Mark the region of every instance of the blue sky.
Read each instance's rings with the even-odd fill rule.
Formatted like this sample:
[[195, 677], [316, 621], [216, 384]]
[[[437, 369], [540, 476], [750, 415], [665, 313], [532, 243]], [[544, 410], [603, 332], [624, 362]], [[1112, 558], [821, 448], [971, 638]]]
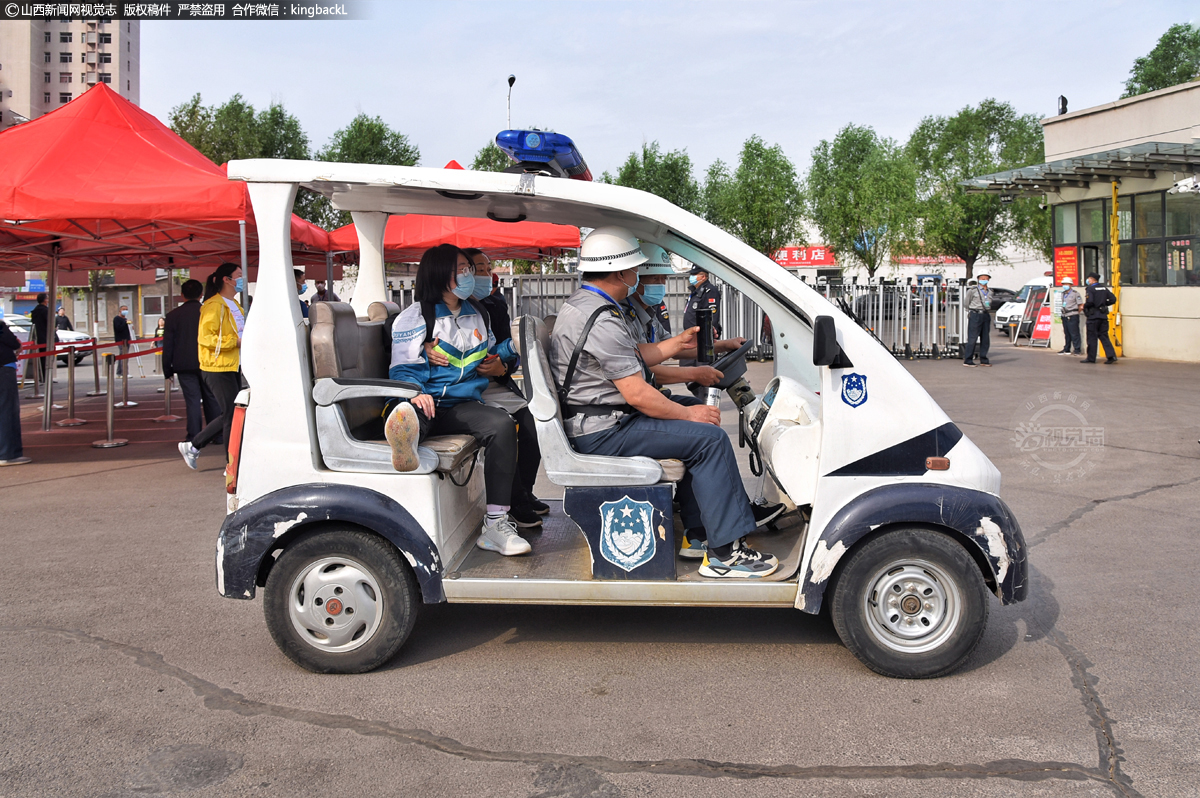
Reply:
[[741, 143], [752, 133], [780, 146], [803, 169], [814, 146], [849, 122], [871, 125], [882, 134], [903, 140], [925, 115], [947, 114], [991, 96], [1011, 103], [1022, 113], [1054, 114], [1058, 95], [1066, 94], [1072, 111], [1118, 99], [1134, 58], [1147, 52], [1171, 23], [1200, 21], [1197, 3], [1042, 0], [1038, 2], [568, 2], [373, 2], [370, 21], [308, 22], [144, 22], [142, 28], [142, 106], [165, 121], [171, 108], [199, 91], [207, 103], [222, 102], [238, 91], [257, 108], [278, 100], [299, 118], [314, 144], [319, 145], [360, 111], [381, 117], [420, 146], [423, 166], [440, 166], [453, 157], [467, 165], [477, 150], [505, 126], [506, 77], [514, 72], [513, 126], [547, 126], [574, 138], [595, 174], [614, 169], [643, 142], [657, 140], [666, 150], [687, 148], [699, 175], [715, 158], [735, 162]]

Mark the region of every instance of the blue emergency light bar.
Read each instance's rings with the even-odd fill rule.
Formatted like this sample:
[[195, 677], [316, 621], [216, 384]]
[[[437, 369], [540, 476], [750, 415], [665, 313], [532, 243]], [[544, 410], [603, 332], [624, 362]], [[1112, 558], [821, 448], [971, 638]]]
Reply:
[[496, 135], [496, 145], [516, 163], [506, 171], [513, 172], [549, 172], [557, 176], [589, 181], [593, 179], [589, 169], [573, 141], [565, 135], [546, 131], [524, 130], [505, 130]]

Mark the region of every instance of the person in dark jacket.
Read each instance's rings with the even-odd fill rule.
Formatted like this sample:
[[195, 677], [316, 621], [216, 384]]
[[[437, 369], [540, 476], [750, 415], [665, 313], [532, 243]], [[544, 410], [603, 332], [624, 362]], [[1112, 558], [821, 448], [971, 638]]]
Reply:
[[73, 325], [67, 316], [64, 308], [59, 307], [57, 311], [55, 322], [56, 326], [56, 330], [74, 331]]
[[162, 358], [164, 378], [176, 378], [184, 397], [187, 423], [185, 441], [190, 442], [207, 424], [221, 415], [216, 398], [202, 378], [199, 364], [197, 342], [201, 305], [199, 301], [204, 289], [203, 284], [196, 280], [187, 280], [181, 287], [181, 293], [186, 301], [166, 315], [163, 331]]
[[[125, 305], [121, 305], [118, 313], [113, 322], [114, 340], [118, 345], [119, 354], [126, 354], [130, 347], [131, 335], [128, 323], [129, 308]], [[126, 361], [120, 359], [117, 363], [116, 375], [123, 375]]]
[[[48, 321], [49, 313], [47, 301], [48, 297], [47, 293], [39, 293], [36, 299], [37, 303], [29, 314], [33, 329], [35, 344], [46, 344], [48, 340]], [[37, 358], [35, 362], [40, 374], [44, 379], [47, 362], [45, 358]]]
[[1108, 334], [1108, 322], [1109, 306], [1115, 304], [1116, 299], [1108, 287], [1102, 284], [1097, 273], [1091, 273], [1086, 276], [1087, 286], [1083, 308], [1086, 319], [1087, 337], [1087, 357], [1079, 362], [1095, 364], [1099, 342], [1103, 345], [1106, 356], [1105, 364], [1109, 365], [1118, 363], [1115, 351]]
[[2, 320], [0, 323], [0, 466], [22, 465], [31, 462], [31, 459], [23, 455], [20, 420], [20, 404], [17, 381], [17, 356], [21, 347], [21, 342]]

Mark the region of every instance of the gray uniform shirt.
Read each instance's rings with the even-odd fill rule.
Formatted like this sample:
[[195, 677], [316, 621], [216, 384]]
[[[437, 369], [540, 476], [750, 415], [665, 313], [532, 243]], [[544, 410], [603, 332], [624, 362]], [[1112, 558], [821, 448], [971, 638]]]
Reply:
[[1065, 290], [1062, 295], [1062, 316], [1077, 316], [1080, 312], [1082, 301], [1079, 293], [1073, 287]]
[[[643, 372], [643, 366], [639, 351], [622, 314], [616, 306], [611, 313], [602, 313], [593, 325], [580, 356], [567, 399], [568, 404], [579, 405], [613, 406], [615, 411], [610, 415], [590, 416], [579, 414], [564, 420], [565, 433], [570, 437], [591, 434], [616, 426], [623, 413], [615, 408], [627, 403], [612, 381]], [[551, 336], [549, 362], [557, 384], [562, 386], [571, 356], [587, 321], [596, 308], [610, 304], [601, 296], [582, 287], [569, 297], [560, 310]]]
[[989, 290], [977, 284], [968, 288], [966, 292], [967, 307], [968, 311], [989, 311], [991, 298]]

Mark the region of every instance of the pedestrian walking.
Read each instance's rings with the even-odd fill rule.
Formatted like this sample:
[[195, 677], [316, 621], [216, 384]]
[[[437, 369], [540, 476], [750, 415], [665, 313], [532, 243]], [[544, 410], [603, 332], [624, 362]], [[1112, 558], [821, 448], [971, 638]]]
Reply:
[[0, 466], [11, 466], [27, 464], [32, 460], [23, 455], [20, 421], [20, 403], [17, 381], [18, 355], [22, 343], [3, 321], [0, 321]]
[[201, 307], [197, 335], [197, 349], [199, 365], [204, 380], [220, 405], [221, 415], [210, 422], [189, 442], [180, 442], [179, 450], [189, 468], [196, 469], [199, 451], [221, 434], [227, 459], [235, 399], [241, 388], [240, 361], [240, 344], [245, 322], [245, 313], [234, 297], [243, 291], [244, 283], [240, 266], [232, 263], [222, 263], [208, 278], [205, 293], [207, 297]]
[[190, 443], [206, 425], [221, 416], [220, 406], [208, 385], [202, 379], [198, 354], [198, 331], [201, 309], [200, 300], [204, 287], [198, 280], [187, 280], [180, 288], [185, 302], [167, 314], [163, 321], [162, 363], [164, 377], [176, 379], [184, 398], [186, 410], [186, 442]]
[[977, 282], [967, 288], [965, 296], [968, 313], [968, 328], [963, 366], [968, 367], [975, 367], [974, 359], [977, 339], [980, 365], [987, 367], [991, 366], [989, 358], [991, 319], [990, 313], [992, 296], [988, 286], [991, 276], [985, 272], [977, 276]]
[[57, 313], [55, 321], [57, 331], [74, 331], [73, 325], [67, 316], [64, 308], [60, 306], [57, 310]]
[[1067, 355], [1072, 353], [1076, 356], [1082, 354], [1081, 334], [1079, 324], [1082, 305], [1082, 299], [1078, 291], [1074, 289], [1072, 277], [1064, 277], [1062, 281], [1064, 289], [1061, 299], [1061, 316], [1065, 339], [1064, 348], [1058, 354]]
[[[129, 351], [131, 338], [131, 334], [128, 322], [129, 306], [121, 305], [117, 316], [113, 320], [114, 340], [118, 345], [118, 352], [123, 355]], [[124, 372], [125, 360], [118, 360], [116, 374], [120, 377]]]
[[1108, 287], [1100, 282], [1099, 275], [1093, 272], [1086, 276], [1087, 285], [1086, 296], [1083, 307], [1087, 328], [1087, 357], [1079, 362], [1096, 364], [1098, 342], [1102, 344], [1106, 355], [1105, 365], [1109, 365], [1118, 363], [1115, 351], [1108, 334], [1108, 307], [1116, 303], [1116, 298]]

